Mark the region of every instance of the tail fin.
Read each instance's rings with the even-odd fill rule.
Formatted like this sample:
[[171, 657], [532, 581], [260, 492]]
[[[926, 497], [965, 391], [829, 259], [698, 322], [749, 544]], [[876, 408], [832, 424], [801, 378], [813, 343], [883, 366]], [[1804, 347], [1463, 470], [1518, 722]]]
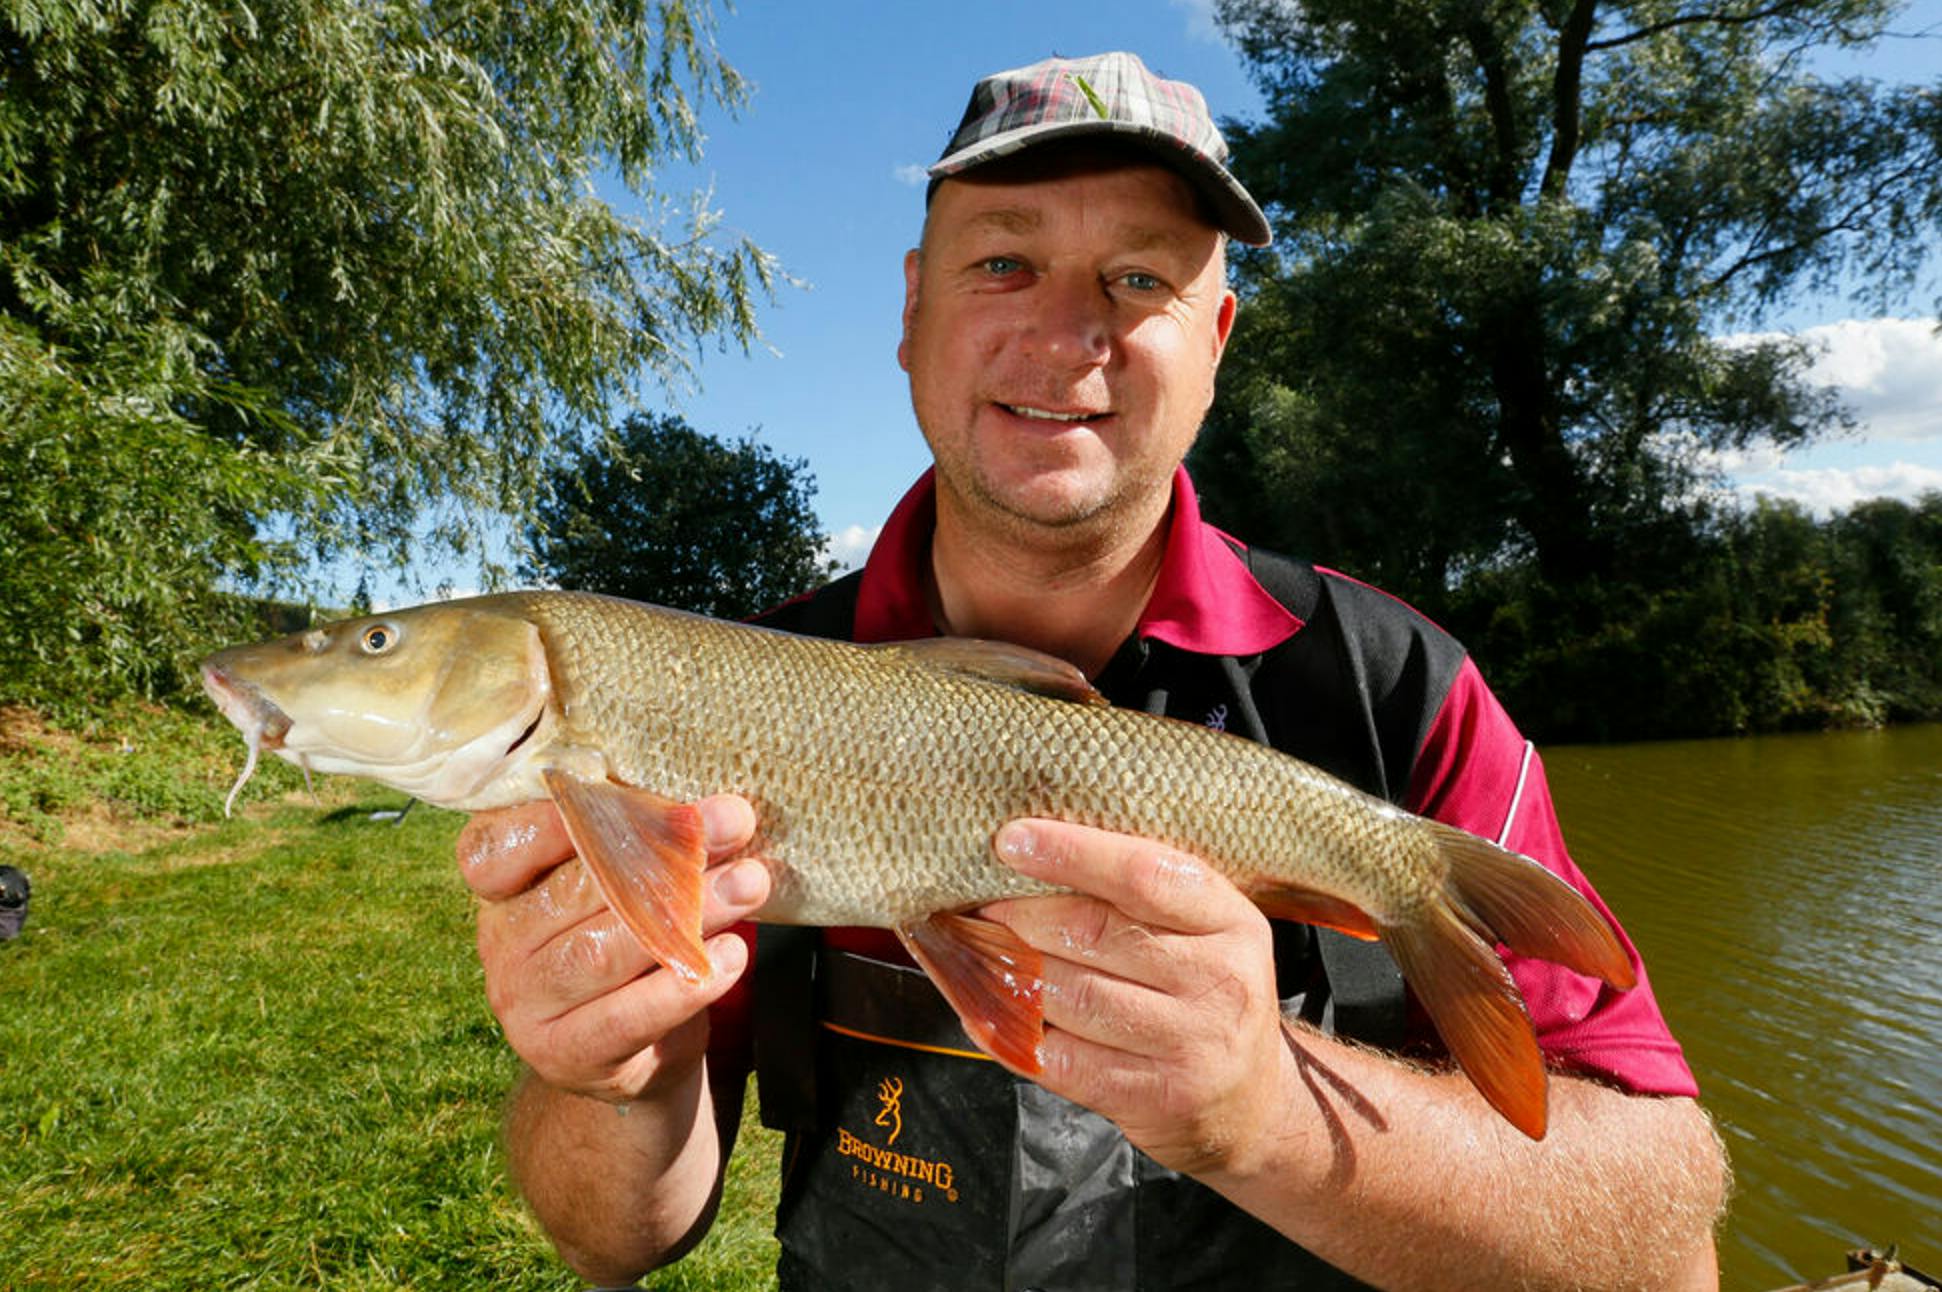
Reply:
[[1450, 826], [1427, 821], [1448, 866], [1448, 882], [1456, 902], [1474, 924], [1520, 954], [1552, 961], [1624, 991], [1636, 985], [1631, 959], [1608, 921], [1577, 889], [1535, 861]]
[[1444, 901], [1427, 906], [1414, 920], [1383, 928], [1383, 939], [1458, 1064], [1492, 1106], [1528, 1137], [1542, 1139], [1547, 1122], [1545, 1067], [1524, 1002], [1493, 942], [1501, 941], [1521, 954], [1551, 960], [1625, 990], [1635, 984], [1630, 960], [1608, 921], [1575, 889], [1538, 863], [1451, 827], [1427, 821], [1447, 870]]

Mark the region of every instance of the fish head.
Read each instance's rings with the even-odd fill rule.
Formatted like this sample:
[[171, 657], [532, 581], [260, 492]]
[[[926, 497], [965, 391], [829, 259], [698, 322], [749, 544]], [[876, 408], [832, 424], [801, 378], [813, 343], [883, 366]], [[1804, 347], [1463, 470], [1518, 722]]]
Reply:
[[250, 745], [250, 757], [237, 790], [253, 771], [259, 747], [310, 770], [366, 776], [436, 804], [467, 807], [531, 745], [544, 723], [552, 690], [543, 638], [531, 620], [486, 599], [436, 604], [328, 624], [278, 640], [230, 648], [209, 657], [201, 666], [204, 689]]

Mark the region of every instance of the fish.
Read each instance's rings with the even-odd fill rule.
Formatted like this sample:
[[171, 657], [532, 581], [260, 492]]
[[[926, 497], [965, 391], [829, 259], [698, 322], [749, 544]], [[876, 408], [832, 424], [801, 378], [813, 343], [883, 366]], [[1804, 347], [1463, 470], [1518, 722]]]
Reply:
[[1495, 1110], [1533, 1140], [1547, 1130], [1547, 1072], [1526, 1007], [1496, 944], [1564, 965], [1622, 991], [1635, 985], [1629, 956], [1606, 918], [1572, 886], [1538, 862], [1370, 795], [1301, 760], [1224, 731], [1111, 706], [1070, 663], [1014, 644], [950, 637], [865, 645], [806, 637], [606, 596], [530, 590], [436, 603], [326, 624], [280, 640], [219, 650], [201, 665], [206, 693], [244, 736], [250, 753], [230, 804], [266, 749], [308, 771], [364, 776], [438, 806], [474, 811], [550, 798], [607, 904], [663, 968], [698, 983], [711, 972], [700, 938], [705, 849], [696, 800], [723, 791], [747, 797], [758, 821], [748, 852], [769, 867], [773, 890], [757, 921], [892, 929], [986, 1051], [1027, 1075], [1040, 1071], [1042, 957], [1008, 929], [975, 913], [986, 902], [1065, 891], [1020, 874], [994, 857], [993, 832], [1015, 817], [1051, 818], [1137, 835], [1205, 860], [1272, 918], [1297, 920], [1384, 942], [1456, 1063]]

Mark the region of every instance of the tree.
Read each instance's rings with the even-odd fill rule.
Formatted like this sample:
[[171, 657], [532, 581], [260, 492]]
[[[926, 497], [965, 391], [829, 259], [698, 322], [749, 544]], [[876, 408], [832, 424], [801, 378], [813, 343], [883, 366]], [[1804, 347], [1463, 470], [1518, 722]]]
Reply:
[[552, 468], [552, 488], [529, 535], [534, 556], [526, 573], [572, 589], [605, 593], [728, 618], [744, 618], [821, 583], [833, 572], [810, 504], [816, 489], [803, 461], [780, 458], [751, 438], [730, 444], [695, 430], [676, 416], [630, 418], [615, 436], [603, 439]]
[[1848, 689], [1875, 702], [1877, 719], [1932, 720], [1942, 712], [1942, 492], [1928, 491], [1914, 506], [1885, 498], [1866, 501], [1830, 522], [1837, 558], [1832, 577], [1840, 593], [1832, 609], [1833, 629], [1842, 641], [1841, 662], [1851, 677]]
[[1864, 47], [1880, 36], [1893, 7], [1882, 0], [1387, 0], [1221, 0], [1217, 10], [1268, 100], [1264, 121], [1228, 126], [1238, 172], [1274, 217], [1277, 246], [1236, 257], [1246, 308], [1197, 460], [1212, 512], [1270, 543], [1325, 555], [1436, 607], [1472, 571], [1526, 558], [1560, 594], [1641, 575], [1640, 554], [1681, 551], [1715, 452], [1761, 440], [1793, 445], [1844, 423], [1836, 400], [1804, 380], [1804, 347], [1790, 338], [1728, 344], [1717, 333], [1751, 325], [1794, 289], [1853, 279], [1880, 299], [1911, 289], [1942, 226], [1942, 93], [1814, 77], [1803, 56], [1817, 45]]
[[[680, 221], [651, 187], [660, 164], [699, 156], [698, 105], [740, 103], [744, 86], [714, 49], [708, 0], [536, 0], [516, 7], [474, 0], [337, 0], [249, 7], [230, 0], [80, 1], [0, 9], [0, 470], [8, 497], [40, 502], [0, 518], [0, 553], [31, 559], [0, 564], [0, 628], [47, 651], [34, 682], [9, 669], [0, 691], [87, 681], [99, 658], [64, 656], [56, 643], [118, 621], [176, 625], [150, 646], [178, 654], [194, 634], [155, 607], [207, 601], [218, 577], [246, 582], [288, 563], [297, 550], [349, 546], [406, 560], [419, 524], [433, 516], [438, 540], [462, 548], [494, 512], [527, 512], [555, 435], [602, 424], [649, 380], [677, 380], [704, 338], [752, 338], [754, 297], [770, 285], [770, 261], [752, 245], [714, 241], [714, 217], [698, 200]], [[71, 598], [63, 621], [46, 619], [32, 588], [57, 579]], [[646, 202], [651, 220], [625, 218], [598, 195], [596, 183]], [[124, 675], [159, 676], [151, 660]]]

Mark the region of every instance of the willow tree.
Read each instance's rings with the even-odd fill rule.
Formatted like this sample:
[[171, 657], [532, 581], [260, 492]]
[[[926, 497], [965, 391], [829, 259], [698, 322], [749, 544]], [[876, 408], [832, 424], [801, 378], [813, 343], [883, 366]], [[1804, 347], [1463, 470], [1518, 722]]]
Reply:
[[1263, 540], [1341, 561], [1435, 605], [1468, 571], [1524, 560], [1556, 589], [1627, 575], [1643, 557], [1691, 536], [1695, 498], [1718, 451], [1763, 441], [1792, 446], [1844, 424], [1843, 410], [1803, 376], [1807, 356], [1797, 340], [1736, 341], [1800, 289], [1848, 285], [1889, 300], [1917, 285], [1942, 219], [1942, 89], [1818, 75], [1816, 50], [1864, 50], [1882, 38], [1896, 6], [1861, 0], [1220, 0], [1219, 13], [1267, 99], [1264, 120], [1229, 125], [1237, 171], [1272, 213], [1277, 245], [1237, 259], [1246, 305], [1199, 462], [1214, 510]]
[[429, 523], [444, 543], [463, 545], [483, 513], [530, 514], [555, 439], [599, 424], [646, 385], [678, 377], [698, 344], [714, 336], [747, 342], [771, 266], [756, 247], [713, 237], [714, 217], [699, 199], [655, 191], [659, 168], [700, 155], [699, 110], [740, 104], [745, 87], [716, 50], [708, 1], [269, 0], [11, 0], [0, 7], [0, 624], [0, 692], [16, 697], [90, 676], [153, 687], [173, 650], [196, 634], [219, 578], [257, 576], [293, 550], [352, 544], [402, 557]]

